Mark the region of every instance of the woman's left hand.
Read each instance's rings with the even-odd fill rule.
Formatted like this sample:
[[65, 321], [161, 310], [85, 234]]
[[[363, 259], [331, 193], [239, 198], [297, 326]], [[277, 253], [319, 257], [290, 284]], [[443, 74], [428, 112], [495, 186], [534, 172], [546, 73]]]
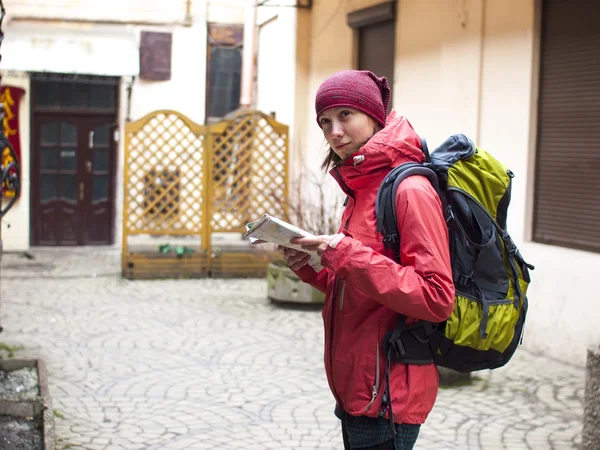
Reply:
[[307, 237], [295, 238], [290, 240], [290, 243], [296, 245], [301, 245], [303, 249], [310, 251], [315, 251], [320, 257], [327, 248], [328, 245], [335, 236], [336, 235], [319, 235], [321, 236]]

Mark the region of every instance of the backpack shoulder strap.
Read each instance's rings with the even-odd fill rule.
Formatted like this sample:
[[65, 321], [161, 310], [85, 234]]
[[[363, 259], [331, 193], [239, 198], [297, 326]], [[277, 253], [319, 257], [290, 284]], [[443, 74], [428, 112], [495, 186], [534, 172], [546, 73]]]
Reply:
[[[380, 186], [376, 198], [376, 205], [377, 231], [382, 234], [385, 248], [394, 251], [395, 262], [400, 263], [400, 238], [397, 221], [396, 202], [396, 195], [400, 183], [408, 177], [414, 175], [426, 176], [431, 182], [435, 190], [439, 192], [437, 174], [431, 167], [430, 156], [425, 141], [421, 138], [423, 151], [426, 157], [426, 163], [408, 162], [392, 169]], [[390, 401], [390, 364], [394, 353], [399, 357], [401, 363], [418, 365], [429, 364], [433, 361], [433, 355], [429, 337], [433, 335], [433, 325], [425, 320], [412, 325], [416, 330], [409, 330], [405, 323], [407, 317], [401, 314], [394, 328], [384, 337], [383, 346], [387, 348], [386, 369], [386, 388], [383, 395], [382, 406], [389, 409], [389, 416], [390, 424], [393, 434], [395, 433], [392, 405]], [[418, 335], [420, 329], [425, 336]], [[410, 343], [410, 348], [405, 346]]]
[[409, 176], [418, 175], [426, 176], [430, 181], [437, 193], [439, 188], [436, 173], [426, 164], [412, 162], [408, 162], [396, 167], [388, 174], [380, 186], [377, 194], [376, 205], [377, 231], [383, 234], [384, 238], [383, 241], [386, 249], [394, 251], [396, 261], [400, 263], [400, 237], [398, 231], [396, 203], [396, 196], [398, 188], [401, 182]]

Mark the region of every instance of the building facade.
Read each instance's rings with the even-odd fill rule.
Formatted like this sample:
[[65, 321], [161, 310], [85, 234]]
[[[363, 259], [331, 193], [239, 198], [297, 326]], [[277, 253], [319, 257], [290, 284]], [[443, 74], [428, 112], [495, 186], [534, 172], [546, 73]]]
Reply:
[[99, 2], [66, 0], [49, 3], [32, 0], [18, 2], [9, 0], [5, 2], [7, 14], [4, 20], [5, 38], [1, 47], [3, 83], [9, 94], [21, 93], [20, 101], [11, 107], [19, 113], [5, 124], [5, 130], [18, 124], [22, 185], [21, 195], [2, 223], [4, 251], [23, 250], [36, 246], [120, 245], [122, 228], [124, 127], [127, 121], [136, 120], [153, 111], [164, 109], [179, 111], [198, 123], [213, 121], [239, 107], [244, 23], [248, 4], [243, 0], [216, 0], [201, 2], [181, 0], [151, 4], [138, 0]]

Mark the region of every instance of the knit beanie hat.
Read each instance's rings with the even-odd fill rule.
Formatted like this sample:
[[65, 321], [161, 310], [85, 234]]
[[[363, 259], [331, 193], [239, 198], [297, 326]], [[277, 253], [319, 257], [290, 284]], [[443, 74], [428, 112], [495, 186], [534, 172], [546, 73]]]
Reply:
[[346, 70], [337, 73], [326, 79], [320, 86], [316, 94], [315, 105], [317, 117], [317, 122], [321, 125], [318, 120], [319, 115], [329, 108], [346, 106], [361, 111], [368, 115], [381, 126], [385, 126], [387, 109], [391, 94], [388, 80], [384, 77], [378, 77], [370, 71], [364, 70]]

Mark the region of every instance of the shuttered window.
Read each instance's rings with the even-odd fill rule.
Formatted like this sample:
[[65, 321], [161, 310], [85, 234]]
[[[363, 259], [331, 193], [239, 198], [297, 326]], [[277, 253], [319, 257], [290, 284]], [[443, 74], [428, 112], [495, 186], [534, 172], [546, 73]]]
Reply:
[[542, 29], [536, 172], [533, 237], [536, 242], [600, 252], [600, 2], [585, 0], [544, 0], [542, 7]]
[[171, 79], [171, 65], [172, 37], [172, 33], [150, 32], [141, 32], [140, 55], [140, 78], [152, 81], [166, 81]]

